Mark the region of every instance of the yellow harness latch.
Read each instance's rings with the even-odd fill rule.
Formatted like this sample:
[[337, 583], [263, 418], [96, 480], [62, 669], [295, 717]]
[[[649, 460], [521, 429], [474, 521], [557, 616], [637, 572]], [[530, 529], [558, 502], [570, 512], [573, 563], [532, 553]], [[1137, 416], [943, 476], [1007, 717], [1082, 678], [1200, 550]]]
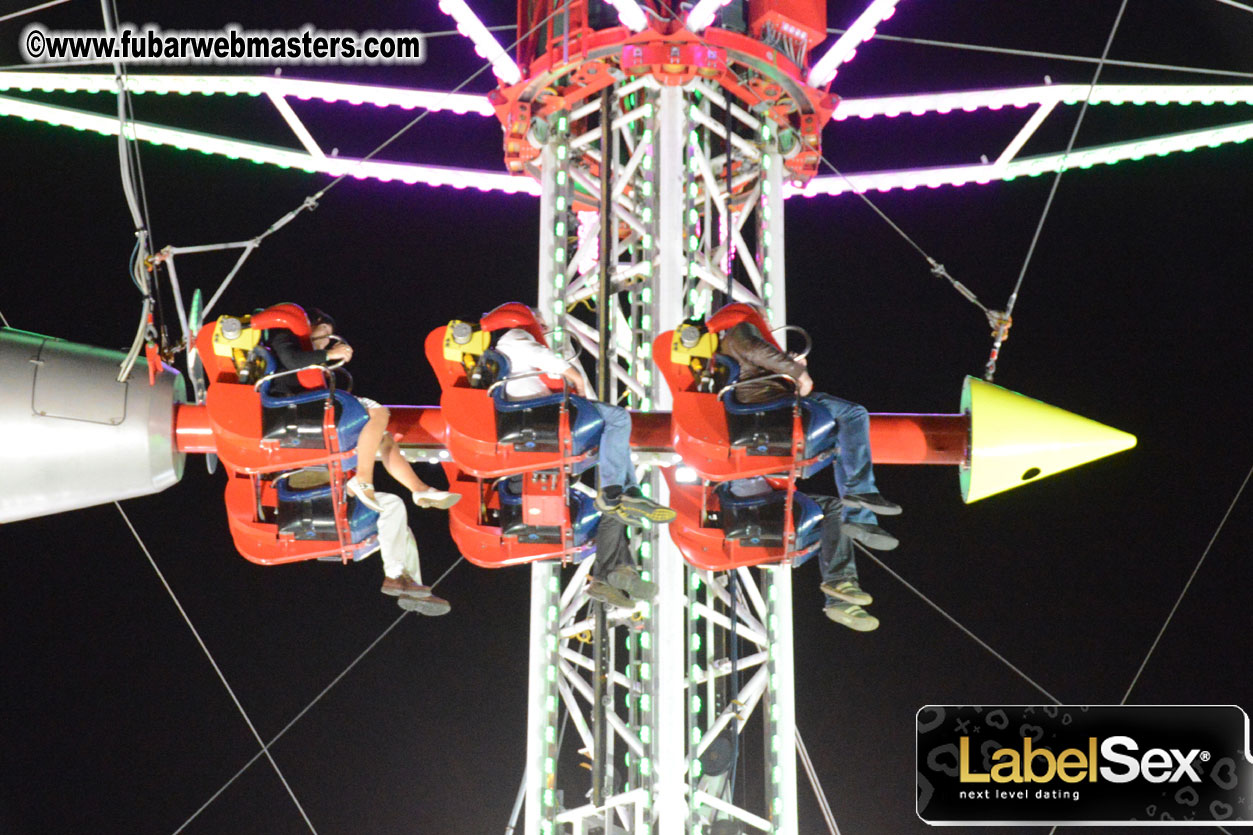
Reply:
[[260, 343], [262, 332], [249, 326], [250, 317], [220, 316], [216, 322], [213, 334], [212, 342], [215, 355], [230, 358], [241, 377], [247, 373], [251, 352]]

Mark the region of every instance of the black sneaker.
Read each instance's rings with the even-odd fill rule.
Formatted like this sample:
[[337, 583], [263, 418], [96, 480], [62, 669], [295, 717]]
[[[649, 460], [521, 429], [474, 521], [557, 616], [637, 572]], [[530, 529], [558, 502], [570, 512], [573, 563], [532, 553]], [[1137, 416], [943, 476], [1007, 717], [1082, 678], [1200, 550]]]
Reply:
[[605, 604], [629, 609], [634, 606], [634, 602], [625, 592], [606, 582], [594, 579], [589, 582], [587, 589], [588, 597]]
[[864, 508], [881, 515], [891, 516], [901, 514], [902, 510], [900, 506], [886, 499], [878, 491], [869, 493], [849, 494], [842, 497], [843, 504], [849, 508]]
[[[655, 523], [662, 524], [672, 521], [677, 515], [675, 511], [644, 496], [639, 488], [634, 486], [624, 489], [613, 512], [627, 524], [642, 527], [644, 520]], [[596, 506], [600, 507], [599, 498]]]
[[853, 522], [844, 522], [840, 529], [851, 539], [858, 542], [871, 549], [885, 551], [895, 549], [899, 544], [899, 540], [882, 528], [873, 524]]
[[609, 584], [631, 596], [635, 600], [645, 600], [652, 599], [656, 594], [657, 589], [656, 584], [641, 577], [638, 570], [629, 566], [620, 566], [610, 571], [607, 580]]

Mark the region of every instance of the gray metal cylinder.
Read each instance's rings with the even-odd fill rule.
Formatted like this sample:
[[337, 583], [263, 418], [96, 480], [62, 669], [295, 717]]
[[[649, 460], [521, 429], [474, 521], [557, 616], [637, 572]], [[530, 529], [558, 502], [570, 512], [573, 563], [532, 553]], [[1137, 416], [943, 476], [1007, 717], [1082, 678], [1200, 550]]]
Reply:
[[125, 382], [116, 381], [125, 354], [7, 328], [0, 330], [0, 523], [36, 517], [159, 492], [180, 480], [186, 456], [175, 449], [175, 405], [186, 400], [183, 380], [177, 372], [163, 366], [153, 386], [149, 386], [147, 364], [141, 356]]

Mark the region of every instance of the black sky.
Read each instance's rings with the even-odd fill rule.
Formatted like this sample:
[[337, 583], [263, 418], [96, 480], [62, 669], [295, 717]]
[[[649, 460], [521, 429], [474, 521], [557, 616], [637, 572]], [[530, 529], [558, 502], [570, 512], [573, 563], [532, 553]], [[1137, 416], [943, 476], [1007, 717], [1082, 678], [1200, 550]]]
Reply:
[[[1064, 703], [1118, 703], [1202, 554], [1209, 553], [1129, 699], [1140, 704], [1252, 704], [1248, 495], [1209, 544], [1249, 468], [1249, 278], [1253, 255], [1253, 159], [1246, 144], [1069, 173], [1063, 178], [1024, 284], [996, 383], [1138, 435], [1136, 450], [967, 508], [952, 469], [881, 467], [879, 485], [907, 511], [890, 525], [903, 544], [883, 561]], [[258, 751], [257, 743], [115, 508], [111, 505], [3, 527], [2, 635], [0, 833], [173, 832]], [[440, 587], [455, 608], [445, 619], [402, 621], [271, 750], [319, 833], [486, 833], [503, 831], [523, 768], [528, 572], [489, 571], [461, 564]], [[293, 299], [334, 311], [354, 347], [357, 391], [388, 403], [436, 403], [439, 389], [420, 352], [430, 328], [534, 293], [538, 204], [531, 197], [347, 181], [258, 250], [224, 298], [219, 313]], [[863, 560], [862, 577], [883, 627], [857, 635], [822, 618], [815, 568], [801, 567], [795, 582], [798, 722], [844, 834], [925, 832], [914, 814], [914, 712], [924, 704], [1040, 703], [1044, 697], [879, 567]], [[377, 564], [255, 567], [233, 552], [221, 502], [222, 479], [191, 458], [181, 485], [123, 505], [262, 738], [268, 741], [395, 620], [400, 611], [379, 593]], [[814, 334], [817, 385], [881, 411], [955, 412], [963, 374], [981, 372], [990, 342], [981, 313], [928, 272], [925, 262], [855, 197], [788, 202], [789, 319]], [[0, 309], [14, 327], [119, 349], [130, 341], [140, 306], [125, 269], [133, 240], [111, 139], [9, 119], [0, 122]], [[990, 306], [1002, 306], [1021, 266], [1051, 183], [1044, 178], [978, 187], [874, 195], [875, 203]], [[319, 177], [145, 145], [142, 160], [157, 246], [249, 239], [326, 182]], [[885, 34], [1099, 56], [1119, 0], [906, 0]], [[838, 78], [834, 92], [854, 96], [1091, 80], [1092, 65], [875, 41]], [[1210, 0], [1130, 0], [1110, 57], [1253, 73], [1253, 14]], [[1018, 129], [1021, 112], [833, 125], [825, 136], [827, 157], [846, 171], [992, 159]], [[278, 27], [450, 29], [434, 3], [118, 3], [122, 19], [169, 28]], [[184, 831], [192, 833], [308, 831], [272, 768], [259, 760]], [[139, 118], [291, 146], [285, 128], [264, 101], [137, 98]], [[433, 114], [384, 154], [385, 158], [499, 167], [499, 129], [491, 119]], [[1078, 137], [1081, 145], [1253, 118], [1253, 107], [1092, 108]], [[457, 37], [431, 39], [427, 64], [416, 68], [286, 67], [284, 75], [449, 89], [479, 67], [470, 47]], [[322, 145], [360, 157], [412, 118], [412, 114], [297, 102]], [[97, 28], [99, 5], [77, 1], [0, 25], [0, 65], [17, 62], [17, 37], [28, 19], [62, 29]], [[430, 579], [457, 559], [442, 515], [411, 514]], [[1240, 82], [1209, 76], [1107, 66], [1102, 80], [1141, 83]], [[229, 258], [181, 259], [183, 286], [216, 287]], [[1024, 153], [1061, 150], [1079, 109], [1070, 107]], [[490, 24], [513, 22], [513, 2], [473, 2]], [[802, 834], [825, 831], [815, 803], [802, 784]], [[830, 24], [850, 22], [861, 0], [831, 0]], [[82, 95], [57, 100], [107, 113], [112, 99]], [[4, 0], [0, 15], [28, 4]]]

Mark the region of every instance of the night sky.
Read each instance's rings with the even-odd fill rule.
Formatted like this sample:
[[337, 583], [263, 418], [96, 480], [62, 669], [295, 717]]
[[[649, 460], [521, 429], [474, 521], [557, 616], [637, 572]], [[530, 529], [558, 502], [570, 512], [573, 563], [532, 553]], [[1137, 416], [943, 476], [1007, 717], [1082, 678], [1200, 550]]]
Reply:
[[[879, 487], [906, 512], [884, 523], [903, 543], [882, 561], [1065, 704], [1118, 704], [1203, 553], [1209, 553], [1128, 700], [1144, 704], [1253, 704], [1253, 632], [1248, 628], [1250, 497], [1246, 493], [1212, 539], [1250, 467], [1248, 279], [1253, 258], [1253, 150], [1245, 144], [1065, 174], [1029, 268], [995, 383], [1138, 435], [1135, 450], [967, 507], [952, 468], [880, 467]], [[378, 562], [257, 567], [234, 553], [222, 503], [223, 477], [192, 456], [179, 486], [122, 505], [263, 739], [270, 740], [382, 633], [391, 630], [271, 751], [319, 833], [502, 833], [523, 766], [529, 572], [457, 566], [440, 587], [454, 611], [440, 620], [406, 616], [379, 591]], [[259, 751], [257, 742], [115, 507], [109, 505], [3, 526], [0, 833], [174, 832]], [[437, 403], [439, 388], [420, 351], [428, 330], [511, 299], [534, 300], [538, 203], [535, 198], [348, 180], [258, 249], [217, 308], [226, 314], [289, 299], [333, 311], [355, 350], [356, 391], [390, 404]], [[925, 704], [1043, 703], [1047, 699], [876, 564], [859, 557], [880, 630], [858, 635], [823, 618], [816, 566], [800, 567], [795, 582], [798, 725], [845, 835], [926, 832], [914, 812], [914, 713]], [[984, 318], [855, 196], [788, 201], [789, 321], [811, 331], [816, 385], [881, 412], [957, 412], [962, 376], [981, 373], [991, 343]], [[130, 344], [140, 305], [125, 268], [133, 241], [113, 139], [10, 119], [0, 122], [0, 309], [13, 327], [116, 349]], [[1020, 270], [1052, 181], [1049, 176], [1003, 184], [873, 195], [874, 202], [989, 306], [1002, 307]], [[327, 182], [317, 176], [145, 145], [141, 153], [156, 246], [247, 240]], [[1120, 0], [905, 0], [884, 34], [1099, 57]], [[1130, 0], [1111, 58], [1245, 72], [1243, 79], [1107, 65], [1102, 82], [1253, 83], [1253, 14], [1212, 0]], [[875, 41], [838, 75], [833, 92], [853, 96], [1092, 80], [1093, 64]], [[994, 159], [1026, 117], [1019, 111], [842, 123], [826, 130], [826, 156], [845, 172]], [[236, 3], [119, 3], [121, 19], [173, 28], [417, 28], [431, 33], [451, 28], [432, 2]], [[187, 826], [185, 833], [308, 832], [272, 767], [261, 758]], [[265, 100], [142, 97], [135, 104], [139, 119], [295, 147], [295, 141]], [[489, 118], [433, 114], [386, 151], [382, 158], [500, 168], [499, 125]], [[1093, 107], [1077, 139], [1081, 146], [1253, 118], [1253, 107]], [[284, 67], [287, 76], [450, 89], [480, 66], [463, 38], [436, 37], [422, 67]], [[361, 157], [414, 117], [414, 113], [293, 102], [323, 146]], [[99, 5], [80, 0], [0, 24], [0, 65], [16, 64], [18, 34], [30, 19], [61, 29], [98, 28]], [[411, 512], [428, 581], [457, 560], [442, 513]], [[215, 289], [234, 255], [179, 258], [183, 286]], [[1024, 155], [1063, 150], [1079, 107], [1057, 111]], [[802, 774], [801, 833], [826, 832]], [[513, 23], [514, 2], [473, 2], [489, 25]], [[863, 0], [830, 0], [830, 25], [850, 23]], [[54, 100], [109, 113], [113, 98], [80, 94]], [[264, 75], [268, 66], [203, 69]], [[3, 0], [0, 15], [33, 4]], [[467, 89], [490, 89], [487, 72]], [[832, 490], [825, 473], [810, 489]]]

